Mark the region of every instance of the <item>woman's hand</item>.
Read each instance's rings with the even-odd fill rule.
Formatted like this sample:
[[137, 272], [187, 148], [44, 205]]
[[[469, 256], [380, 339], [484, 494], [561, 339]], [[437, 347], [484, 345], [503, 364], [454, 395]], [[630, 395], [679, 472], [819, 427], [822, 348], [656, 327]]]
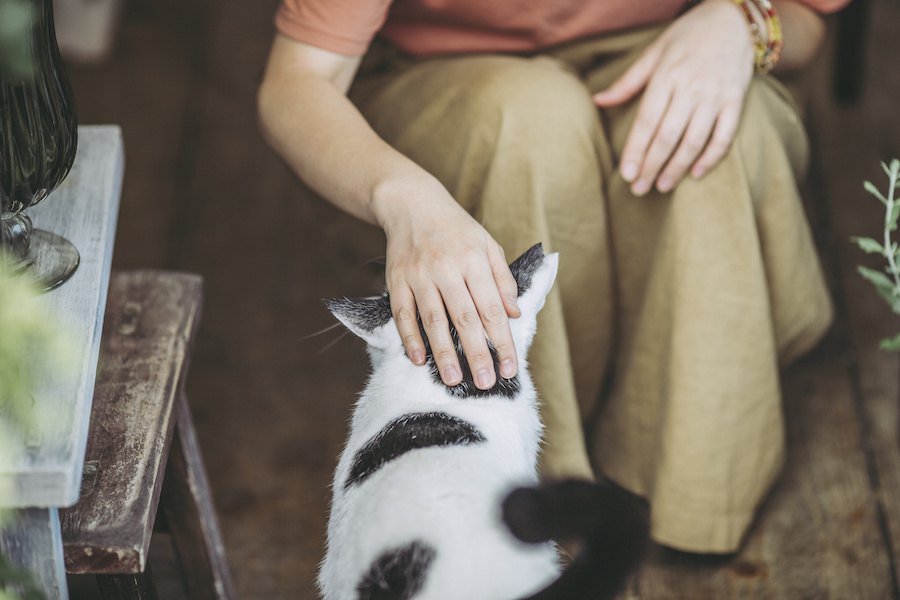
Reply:
[[387, 236], [386, 280], [396, 324], [408, 356], [416, 364], [424, 364], [425, 352], [416, 317], [419, 311], [442, 381], [449, 386], [459, 384], [463, 376], [449, 331], [447, 315], [458, 332], [476, 387], [487, 390], [496, 383], [494, 367], [485, 336], [491, 340], [499, 356], [501, 377], [512, 378], [517, 371], [517, 359], [507, 317], [518, 317], [517, 285], [510, 272], [502, 249], [493, 239], [450, 195], [436, 180], [416, 177], [415, 182], [406, 181], [380, 192], [383, 199], [372, 205]]
[[742, 10], [730, 0], [706, 0], [677, 19], [610, 88], [594, 96], [595, 103], [602, 108], [624, 104], [645, 89], [634, 125], [629, 133], [620, 161], [620, 171], [635, 195], [643, 195], [655, 184], [659, 191], [667, 192], [674, 188], [689, 170], [696, 179], [709, 171], [726, 153], [735, 135], [742, 111], [743, 101], [753, 73], [754, 43]]

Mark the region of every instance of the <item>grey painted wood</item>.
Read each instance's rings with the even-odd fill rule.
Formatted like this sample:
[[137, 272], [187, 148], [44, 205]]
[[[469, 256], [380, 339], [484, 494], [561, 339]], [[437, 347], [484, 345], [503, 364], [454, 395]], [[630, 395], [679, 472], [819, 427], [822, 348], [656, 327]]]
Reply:
[[68, 596], [63, 560], [58, 509], [22, 509], [15, 511], [15, 518], [0, 533], [0, 551], [15, 564], [30, 571], [48, 600], [66, 600]]
[[117, 126], [91, 126], [79, 128], [79, 146], [73, 169], [63, 184], [42, 203], [28, 211], [36, 226], [63, 235], [75, 244], [81, 255], [81, 264], [71, 279], [58, 289], [36, 300], [64, 327], [72, 344], [74, 367], [64, 372], [48, 369], [34, 395], [38, 426], [17, 441], [20, 451], [0, 457], [0, 486], [10, 485], [14, 495], [2, 502], [10, 507], [56, 507], [73, 505], [77, 499], [82, 473], [106, 295], [107, 291], [124, 165], [124, 154], [121, 133]]
[[87, 452], [87, 462], [81, 498], [75, 506], [61, 511], [67, 572], [72, 573], [139, 573], [144, 571], [176, 419], [175, 400], [183, 385], [202, 301], [202, 280], [196, 275], [153, 271], [115, 273], [111, 281]]

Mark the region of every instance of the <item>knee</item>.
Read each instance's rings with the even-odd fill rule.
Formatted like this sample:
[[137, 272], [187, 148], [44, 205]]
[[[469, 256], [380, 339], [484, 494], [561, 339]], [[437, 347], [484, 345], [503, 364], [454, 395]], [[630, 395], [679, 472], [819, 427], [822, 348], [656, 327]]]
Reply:
[[523, 59], [504, 57], [490, 58], [494, 68], [482, 69], [478, 75], [469, 80], [465, 100], [468, 119], [473, 126], [486, 132], [493, 144], [512, 146], [520, 152], [546, 154], [546, 150], [560, 150], [592, 143], [592, 137], [599, 130], [600, 124], [597, 111], [584, 84], [575, 76], [548, 59]]
[[765, 179], [774, 164], [792, 174], [794, 179], [801, 177], [807, 166], [809, 150], [807, 136], [801, 119], [787, 90], [774, 80], [755, 78], [751, 83], [746, 96], [742, 117], [729, 155], [732, 160], [739, 160], [751, 181]]

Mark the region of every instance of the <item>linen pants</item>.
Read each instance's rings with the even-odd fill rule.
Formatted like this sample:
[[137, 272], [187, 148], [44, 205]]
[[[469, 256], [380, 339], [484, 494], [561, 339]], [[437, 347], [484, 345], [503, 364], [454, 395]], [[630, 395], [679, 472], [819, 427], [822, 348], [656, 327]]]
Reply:
[[635, 197], [617, 171], [618, 159], [638, 107], [637, 100], [615, 109], [598, 110], [589, 96], [615, 81], [663, 29], [654, 27], [578, 42], [536, 55], [471, 55], [414, 60], [384, 47], [372, 48], [349, 95], [380, 136], [440, 180], [463, 207], [491, 233], [511, 259], [538, 241], [561, 256], [557, 282], [538, 320], [537, 336], [528, 358], [539, 395], [546, 430], [541, 462], [543, 476], [592, 478], [595, 469], [651, 502], [651, 535], [659, 543], [687, 551], [721, 553], [737, 550], [757, 507], [782, 468], [785, 449], [778, 367], [812, 347], [831, 323], [832, 309], [795, 182], [807, 166], [808, 142], [790, 94], [770, 76], [756, 76], [751, 83], [737, 136], [725, 159], [700, 180], [687, 177], [671, 193]]

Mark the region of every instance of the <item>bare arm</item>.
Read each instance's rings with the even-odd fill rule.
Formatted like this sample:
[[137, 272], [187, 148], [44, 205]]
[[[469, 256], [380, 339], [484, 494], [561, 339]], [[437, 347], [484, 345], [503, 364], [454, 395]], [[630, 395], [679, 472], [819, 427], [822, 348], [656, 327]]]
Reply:
[[781, 59], [776, 68], [776, 72], [788, 72], [800, 69], [808, 65], [814, 58], [824, 39], [825, 31], [824, 19], [816, 12], [804, 4], [791, 0], [779, 0], [773, 3], [781, 18], [784, 40], [784, 46]]
[[516, 299], [516, 285], [508, 268], [501, 248], [486, 231], [465, 212], [434, 177], [379, 138], [345, 95], [360, 63], [360, 57], [347, 57], [279, 36], [275, 39], [258, 99], [259, 115], [263, 134], [303, 181], [326, 199], [351, 214], [383, 229], [387, 237], [386, 279], [395, 320], [408, 355], [417, 365], [424, 362], [424, 347], [415, 317], [419, 309], [443, 382], [454, 386], [462, 377], [447, 323], [447, 314], [458, 331], [477, 387], [489, 389], [496, 381], [485, 333], [498, 349], [501, 376], [513, 377], [517, 362], [507, 317], [519, 315]]

